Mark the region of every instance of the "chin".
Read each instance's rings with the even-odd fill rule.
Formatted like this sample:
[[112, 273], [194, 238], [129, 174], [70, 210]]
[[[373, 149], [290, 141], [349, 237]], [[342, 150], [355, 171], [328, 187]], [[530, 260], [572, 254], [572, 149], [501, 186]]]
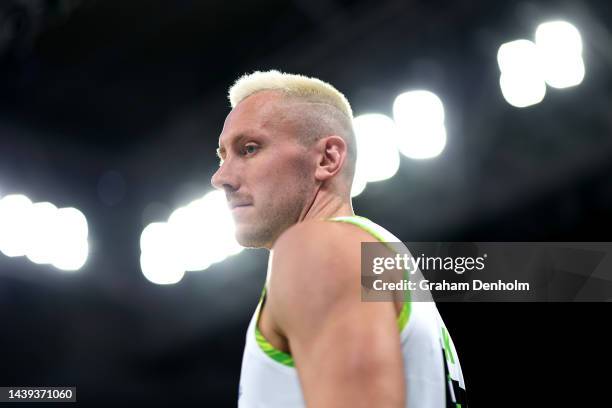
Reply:
[[261, 248], [266, 246], [267, 241], [262, 238], [261, 234], [248, 228], [244, 227], [236, 226], [236, 230], [235, 237], [238, 244], [244, 247], [249, 248]]

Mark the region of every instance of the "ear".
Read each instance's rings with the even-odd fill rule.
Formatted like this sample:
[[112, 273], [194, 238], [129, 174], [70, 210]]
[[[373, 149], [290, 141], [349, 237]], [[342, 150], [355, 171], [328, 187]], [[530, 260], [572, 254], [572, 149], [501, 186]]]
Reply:
[[347, 146], [345, 141], [340, 136], [332, 135], [323, 138], [316, 143], [319, 151], [317, 166], [315, 172], [315, 179], [318, 181], [325, 181], [334, 177], [341, 169], [346, 159], [347, 153]]

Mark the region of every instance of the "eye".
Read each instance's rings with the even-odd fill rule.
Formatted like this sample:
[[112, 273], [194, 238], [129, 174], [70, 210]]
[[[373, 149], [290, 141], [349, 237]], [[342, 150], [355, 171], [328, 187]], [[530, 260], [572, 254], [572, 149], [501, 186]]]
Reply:
[[253, 154], [257, 151], [258, 147], [257, 145], [253, 144], [248, 144], [250, 145], [245, 145], [243, 149], [243, 154], [246, 155]]

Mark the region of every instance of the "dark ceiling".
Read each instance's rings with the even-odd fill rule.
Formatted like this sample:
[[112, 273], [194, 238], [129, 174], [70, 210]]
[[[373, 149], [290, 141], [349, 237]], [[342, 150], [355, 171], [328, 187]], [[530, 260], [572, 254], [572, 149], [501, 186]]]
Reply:
[[[22, 192], [36, 200], [80, 208], [89, 218], [92, 247], [91, 258], [78, 276], [61, 276], [20, 260], [0, 258], [0, 305], [13, 316], [42, 316], [43, 327], [11, 320], [12, 337], [0, 337], [0, 347], [17, 349], [14, 359], [32, 355], [42, 358], [38, 376], [23, 368], [16, 378], [42, 382], [54, 377], [71, 382], [77, 372], [92, 398], [101, 379], [87, 368], [98, 364], [100, 372], [144, 389], [170, 383], [176, 374], [191, 387], [204, 381], [211, 396], [216, 388], [233, 390], [239, 357], [232, 360], [230, 369], [212, 352], [201, 354], [201, 347], [235, 353], [242, 345], [243, 326], [262, 284], [266, 254], [256, 250], [211, 268], [211, 274], [191, 274], [170, 290], [146, 282], [138, 266], [139, 236], [146, 223], [167, 217], [171, 210], [208, 191], [215, 167], [217, 138], [229, 108], [226, 89], [242, 73], [271, 68], [317, 76], [337, 86], [349, 98], [356, 114], [375, 112], [390, 114], [394, 96], [407, 89], [428, 89], [438, 94], [445, 104], [449, 142], [441, 157], [423, 162], [403, 158], [399, 173], [389, 181], [373, 184], [353, 202], [357, 212], [387, 226], [403, 240], [511, 241], [609, 240], [612, 163], [612, 10], [606, 0], [570, 1], [497, 2], [482, 0], [453, 1], [353, 0], [236, 1], [160, 0], [0, 0], [0, 194]], [[542, 104], [523, 110], [510, 107], [500, 95], [496, 51], [503, 42], [532, 36], [537, 23], [552, 18], [566, 18], [581, 28], [587, 72], [582, 85], [566, 91], [550, 90]], [[111, 173], [120, 180], [115, 201], [102, 198], [101, 186]], [[447, 313], [450, 324], [461, 330], [458, 314]], [[140, 401], [145, 392], [136, 389], [125, 395]], [[37, 337], [46, 340], [48, 348], [37, 350]], [[503, 325], [491, 326], [503, 335]], [[210, 333], [227, 336], [227, 343]], [[161, 390], [148, 400], [162, 397]]]
[[[186, 198], [181, 183], [205, 186], [216, 165], [213, 150], [227, 109], [226, 89], [238, 75], [258, 69], [276, 68], [319, 76], [337, 85], [350, 99], [357, 114], [372, 111], [389, 113], [394, 96], [405, 89], [426, 88], [437, 92], [445, 102], [450, 133], [445, 160], [426, 164], [410, 162], [403, 164], [402, 185], [432, 180], [417, 191], [435, 187], [436, 179], [449, 177], [449, 169], [460, 169], [465, 184], [495, 172], [517, 179], [516, 169], [500, 168], [506, 153], [513, 165], [532, 171], [534, 163], [552, 160], [546, 149], [554, 145], [574, 158], [577, 154], [560, 144], [569, 137], [576, 143], [575, 131], [589, 129], [588, 152], [601, 152], [600, 140], [609, 134], [609, 112], [610, 54], [606, 55], [606, 24], [611, 14], [604, 1], [590, 1], [578, 6], [570, 2], [495, 3], [475, 0], [458, 2], [297, 0], [288, 2], [152, 1], [70, 1], [18, 0], [2, 2], [4, 21], [18, 20], [5, 54], [0, 79], [0, 122], [5, 127], [0, 134], [8, 153], [0, 170], [7, 176], [4, 185], [39, 191], [36, 181], [24, 175], [23, 166], [45, 173], [43, 184], [64, 195], [67, 189], [85, 190], [111, 169], [123, 174], [136, 201], [123, 203], [143, 207], [147, 201], [162, 201], [171, 206]], [[586, 39], [585, 52], [589, 70], [584, 86], [566, 94], [552, 92], [547, 102], [528, 111], [518, 111], [506, 105], [499, 92], [495, 52], [502, 42], [531, 35], [538, 20], [564, 16], [580, 26]], [[550, 118], [559, 113], [564, 117], [569, 111], [572, 122], [553, 124]], [[519, 135], [533, 131], [539, 134], [523, 141]], [[576, 107], [576, 101], [587, 98], [591, 104]], [[527, 148], [540, 143], [545, 150]], [[443, 190], [452, 191], [450, 187], [441, 180]], [[356, 202], [368, 205], [365, 196]], [[500, 180], [491, 176], [491, 184]]]

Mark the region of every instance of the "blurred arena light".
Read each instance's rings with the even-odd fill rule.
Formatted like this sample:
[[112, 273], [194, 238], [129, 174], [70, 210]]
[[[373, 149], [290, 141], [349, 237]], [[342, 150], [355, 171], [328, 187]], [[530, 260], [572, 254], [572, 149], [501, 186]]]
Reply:
[[537, 28], [535, 35], [535, 42], [543, 64], [542, 69], [546, 83], [552, 87], [557, 88], [565, 88], [575, 86], [581, 83], [585, 74], [585, 69], [584, 62], [582, 58], [582, 41], [581, 36], [577, 28], [571, 24], [565, 21], [553, 21], [540, 24]]
[[359, 195], [364, 191], [367, 184], [367, 182], [364, 177], [361, 176], [357, 174], [355, 174], [351, 190], [351, 197], [355, 197]]
[[140, 243], [141, 249], [141, 254], [140, 259], [141, 269], [145, 277], [150, 281], [157, 284], [173, 284], [179, 282], [183, 277], [185, 272], [180, 265], [178, 257], [175, 251], [175, 247], [169, 224], [165, 222], [161, 223], [152, 223], [146, 226], [141, 235]]
[[55, 235], [57, 250], [53, 258], [52, 263], [55, 267], [64, 270], [75, 270], [81, 268], [86, 261], [89, 251], [89, 247], [87, 239], [88, 233], [88, 228], [86, 218], [80, 211], [75, 208], [60, 208], [56, 213], [58, 229]]
[[0, 251], [9, 257], [25, 256], [27, 249], [27, 229], [30, 222], [30, 210], [32, 206], [31, 200], [27, 197], [23, 195], [7, 195], [0, 200]]
[[513, 106], [521, 108], [533, 105], [541, 102], [544, 98], [546, 91], [546, 86], [541, 69], [542, 65], [536, 44], [528, 40], [522, 39], [510, 42], [501, 45], [497, 54], [497, 60], [501, 72], [500, 79], [500, 85], [502, 93], [506, 101]]
[[422, 90], [417, 90], [403, 93], [397, 96], [393, 104], [393, 116], [398, 130], [396, 134], [399, 151], [404, 155], [413, 159], [426, 159], [438, 156], [445, 149], [447, 137], [444, 122], [444, 107], [439, 97], [430, 91]]
[[583, 81], [585, 74], [585, 66], [582, 56], [582, 40], [578, 29], [566, 21], [551, 21], [539, 25], [536, 30], [534, 42], [522, 39], [502, 44], [498, 50], [497, 59], [501, 73], [500, 78], [500, 87], [503, 95], [507, 102], [516, 107], [522, 108], [539, 103], [544, 99], [546, 92], [546, 84], [555, 88], [566, 88], [578, 85]]
[[25, 254], [30, 261], [40, 264], [52, 263], [53, 259], [53, 255], [56, 251], [56, 243], [54, 234], [58, 229], [56, 213], [58, 211], [57, 207], [50, 203], [45, 202], [32, 204], [30, 211], [30, 233], [27, 242], [29, 242], [28, 249]]
[[49, 202], [33, 203], [26, 195], [14, 194], [0, 198], [0, 252], [9, 257], [25, 256], [31, 261], [38, 264], [50, 264], [59, 269], [71, 271], [80, 269], [85, 263], [89, 253], [87, 220], [81, 212], [74, 208], [59, 208]]
[[198, 271], [206, 269], [210, 266], [244, 250], [236, 241], [234, 235], [234, 223], [223, 192], [213, 191], [183, 207], [176, 209], [170, 216], [166, 222], [148, 224], [142, 232], [140, 241], [141, 251], [141, 268], [144, 275], [149, 281], [158, 284], [171, 284], [178, 283], [187, 271]]
[[351, 194], [354, 197], [361, 193], [369, 182], [374, 182], [389, 179], [396, 174], [400, 164], [399, 155], [397, 147], [397, 128], [392, 119], [382, 114], [371, 113], [360, 115], [354, 118], [354, 125], [357, 147], [357, 157], [355, 177]]

